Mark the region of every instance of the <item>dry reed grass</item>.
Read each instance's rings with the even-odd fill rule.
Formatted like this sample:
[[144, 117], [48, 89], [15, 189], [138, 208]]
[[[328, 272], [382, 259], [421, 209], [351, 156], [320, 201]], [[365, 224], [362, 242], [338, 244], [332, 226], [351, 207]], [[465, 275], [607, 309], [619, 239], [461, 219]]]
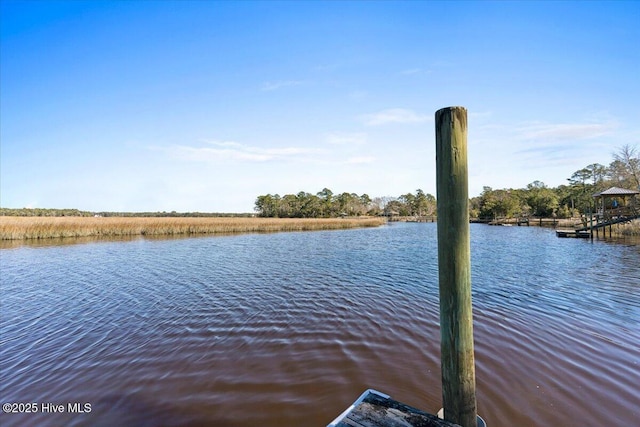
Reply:
[[72, 237], [107, 236], [124, 236], [147, 235], [151, 236], [172, 235], [246, 233], [251, 232], [304, 231], [373, 227], [381, 225], [387, 220], [383, 218], [374, 217], [346, 219], [336, 218], [320, 219], [274, 218], [195, 218], [105, 217], [0, 217], [0, 240], [42, 239]]
[[629, 223], [621, 224], [616, 227], [615, 231], [619, 234], [625, 236], [640, 236], [640, 220], [634, 220]]

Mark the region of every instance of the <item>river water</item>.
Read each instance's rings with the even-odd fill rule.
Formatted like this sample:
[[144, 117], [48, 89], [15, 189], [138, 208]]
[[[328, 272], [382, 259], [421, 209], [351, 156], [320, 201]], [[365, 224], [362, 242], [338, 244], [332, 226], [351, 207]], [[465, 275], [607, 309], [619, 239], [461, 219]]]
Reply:
[[[0, 413], [1, 426], [325, 426], [367, 388], [376, 388], [398, 400], [433, 413], [441, 407], [436, 224], [395, 224], [378, 228], [339, 231], [240, 235], [164, 240], [97, 241], [71, 245], [21, 246], [0, 250], [0, 403], [26, 403], [9, 409], [38, 411], [26, 414]], [[553, 231], [534, 227], [493, 227], [471, 224], [472, 275], [478, 409], [490, 427], [636, 425], [640, 419], [640, 244], [556, 238]]]

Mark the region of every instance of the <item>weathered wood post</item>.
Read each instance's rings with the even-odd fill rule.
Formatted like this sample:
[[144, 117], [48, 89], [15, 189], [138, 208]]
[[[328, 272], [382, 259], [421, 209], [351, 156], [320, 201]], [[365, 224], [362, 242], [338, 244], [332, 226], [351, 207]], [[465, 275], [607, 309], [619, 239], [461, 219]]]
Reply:
[[440, 305], [441, 351], [442, 383], [444, 419], [465, 427], [477, 427], [477, 419], [471, 290], [470, 239], [468, 205], [467, 134], [467, 110], [463, 107], [449, 107], [438, 110], [435, 114], [436, 141], [437, 214], [438, 256]]

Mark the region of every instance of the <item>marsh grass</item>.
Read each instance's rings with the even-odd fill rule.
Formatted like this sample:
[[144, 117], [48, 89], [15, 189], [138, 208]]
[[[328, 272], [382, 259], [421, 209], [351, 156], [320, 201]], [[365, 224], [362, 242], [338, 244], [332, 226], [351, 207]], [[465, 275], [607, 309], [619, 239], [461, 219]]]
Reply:
[[625, 236], [640, 236], [640, 220], [636, 219], [636, 220], [629, 222], [630, 223], [621, 224], [615, 227], [614, 230], [618, 234]]
[[211, 218], [115, 217], [6, 217], [0, 217], [0, 240], [11, 240], [91, 237], [185, 235], [219, 234], [262, 232], [327, 230], [380, 226], [387, 220], [377, 217], [355, 218], [302, 219], [294, 218]]

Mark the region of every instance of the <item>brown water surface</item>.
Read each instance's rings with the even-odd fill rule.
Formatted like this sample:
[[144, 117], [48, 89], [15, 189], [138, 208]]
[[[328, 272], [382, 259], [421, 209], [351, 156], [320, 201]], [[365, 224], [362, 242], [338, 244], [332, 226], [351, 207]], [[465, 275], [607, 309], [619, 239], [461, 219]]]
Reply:
[[[0, 413], [1, 426], [41, 425], [46, 426], [325, 426], [367, 388], [375, 388], [409, 404], [434, 413], [441, 407], [438, 312], [436, 224], [394, 224], [383, 228], [325, 232], [248, 235], [172, 240], [136, 240], [120, 242], [91, 242], [72, 246], [18, 247], [0, 250], [0, 398], [3, 403], [37, 403], [38, 414]], [[634, 244], [556, 238], [552, 229], [471, 225], [476, 353], [479, 412], [490, 426], [555, 426], [636, 425], [640, 415], [640, 246]], [[90, 403], [89, 413], [69, 413], [69, 403]], [[50, 404], [63, 404], [65, 413], [52, 413]]]

